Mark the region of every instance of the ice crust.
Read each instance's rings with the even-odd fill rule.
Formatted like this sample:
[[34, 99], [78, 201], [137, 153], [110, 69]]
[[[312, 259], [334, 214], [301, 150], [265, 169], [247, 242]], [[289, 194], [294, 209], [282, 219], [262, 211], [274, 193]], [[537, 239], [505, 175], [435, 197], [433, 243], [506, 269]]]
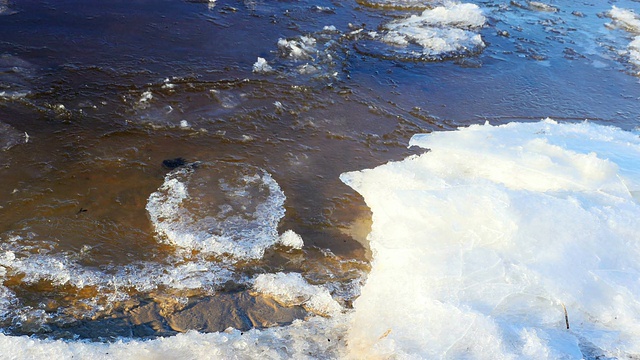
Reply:
[[533, 9], [538, 11], [551, 12], [558, 12], [559, 10], [558, 8], [552, 5], [546, 3], [534, 1], [529, 1], [528, 3], [529, 7]]
[[[68, 256], [60, 255], [33, 255], [17, 246], [12, 246], [3, 245], [0, 254], [0, 280], [8, 275], [22, 275], [21, 281], [26, 284], [31, 284], [43, 280], [49, 281], [55, 286], [70, 285], [79, 288], [87, 286], [96, 286], [103, 291], [104, 295], [119, 298], [126, 297], [127, 288], [133, 288], [139, 291], [149, 291], [155, 289], [159, 286], [165, 286], [176, 289], [209, 289], [213, 291], [216, 287], [233, 278], [235, 274], [223, 264], [209, 262], [200, 260], [188, 261], [179, 257], [169, 259], [170, 265], [160, 263], [148, 262], [135, 263], [115, 269], [115, 273], [111, 274], [80, 266]], [[9, 247], [18, 250], [4, 250]], [[121, 288], [122, 292], [117, 291]]]
[[[590, 123], [562, 124], [547, 120], [539, 123], [473, 126], [453, 132], [442, 132], [413, 136], [411, 145], [431, 149], [428, 153], [373, 169], [344, 174], [341, 179], [364, 196], [373, 213], [373, 227], [369, 238], [374, 257], [373, 266], [361, 295], [354, 303], [355, 313], [349, 331], [350, 352], [359, 356], [500, 359], [523, 358], [582, 358], [587, 347], [592, 354], [623, 357], [640, 353], [640, 245], [638, 241], [640, 206], [632, 195], [640, 189], [640, 140], [637, 135]], [[567, 309], [570, 327], [567, 331], [563, 306]]]
[[[0, 285], [5, 278], [19, 276], [21, 283], [32, 284], [46, 280], [56, 287], [69, 285], [81, 289], [88, 286], [94, 286], [99, 294], [87, 301], [87, 305], [99, 310], [105, 300], [118, 301], [129, 299], [131, 288], [141, 292], [149, 292], [162, 287], [181, 290], [196, 289], [205, 293], [213, 293], [223, 284], [229, 281], [242, 283], [250, 279], [233, 272], [236, 261], [261, 258], [265, 249], [278, 243], [293, 248], [300, 248], [303, 244], [301, 237], [290, 230], [281, 236], [277, 232], [278, 221], [284, 216], [284, 195], [277, 183], [266, 171], [249, 165], [219, 162], [193, 163], [170, 172], [157, 192], [150, 195], [147, 205], [149, 216], [158, 234], [158, 240], [176, 247], [175, 252], [161, 261], [137, 262], [122, 266], [97, 269], [80, 265], [75, 254], [55, 253], [37, 249], [29, 239], [17, 235], [0, 238]], [[0, 316], [13, 316], [22, 306], [9, 288], [0, 287]], [[216, 262], [211, 256], [219, 257]], [[91, 317], [91, 310], [85, 315]]]
[[633, 10], [626, 9], [620, 8], [613, 6], [609, 12], [609, 16], [621, 27], [631, 32], [636, 33], [640, 33], [640, 20]]
[[158, 240], [189, 251], [195, 250], [236, 259], [260, 259], [265, 249], [275, 244], [278, 240], [277, 226], [284, 213], [285, 195], [269, 173], [248, 165], [218, 163], [202, 163], [177, 169], [167, 175], [162, 186], [150, 196], [146, 207], [152, 222], [158, 234]]
[[347, 326], [343, 315], [329, 319], [318, 317], [305, 321], [297, 320], [287, 327], [277, 327], [264, 330], [251, 330], [242, 332], [231, 328], [224, 332], [204, 334], [193, 331], [167, 338], [161, 338], [149, 341], [119, 341], [112, 343], [94, 343], [40, 340], [24, 336], [20, 337], [8, 336], [0, 333], [0, 348], [3, 354], [11, 354], [11, 359], [116, 359], [120, 360], [159, 359], [315, 359], [340, 359], [344, 344], [342, 337]]
[[633, 40], [629, 44], [626, 51], [621, 51], [628, 56], [630, 63], [634, 65], [638, 69], [640, 69], [640, 17], [632, 10], [619, 8], [614, 5], [607, 15], [614, 21], [614, 25], [623, 29], [633, 36]]
[[274, 274], [261, 274], [255, 278], [253, 288], [256, 292], [273, 297], [277, 301], [285, 306], [302, 305], [309, 311], [321, 315], [329, 316], [339, 314], [342, 308], [331, 296], [329, 290], [322, 286], [309, 284], [299, 273], [283, 273], [279, 272]]
[[[381, 24], [378, 31], [366, 31], [364, 26], [348, 24], [349, 31], [342, 32], [334, 25], [324, 26], [322, 30], [288, 39], [280, 38], [277, 43], [279, 58], [285, 61], [286, 66], [295, 68], [296, 75], [333, 79], [339, 76], [340, 72], [336, 71], [346, 42], [352, 43], [359, 52], [378, 57], [407, 60], [430, 61], [437, 61], [466, 56], [477, 53], [486, 46], [478, 32], [487, 22], [482, 10], [475, 4], [446, 1], [440, 6], [434, 6], [442, 2], [429, 3], [412, 1], [393, 2], [385, 1], [377, 1], [368, 5], [395, 8], [405, 10], [424, 10], [419, 14]], [[253, 72], [258, 73], [275, 72], [264, 59], [260, 58], [253, 66]]]
[[[372, 270], [352, 311], [343, 310], [330, 299], [327, 288], [309, 284], [300, 274], [282, 273], [257, 275], [252, 281], [252, 289], [286, 304], [300, 304], [323, 315], [283, 327], [243, 332], [231, 329], [221, 333], [203, 334], [194, 332], [148, 341], [121, 341], [111, 344], [56, 341], [0, 335], [0, 351], [15, 354], [15, 358], [173, 358], [308, 358], [490, 359], [629, 358], [640, 355], [640, 232], [638, 195], [640, 188], [640, 139], [637, 134], [590, 123], [557, 123], [548, 119], [542, 122], [509, 124], [500, 126], [477, 125], [455, 131], [415, 135], [410, 145], [431, 149], [423, 154], [370, 169], [343, 174], [340, 178], [363, 195], [374, 216], [369, 241], [374, 256]], [[0, 309], [11, 301], [11, 295], [6, 293]], [[6, 252], [2, 255], [8, 262], [13, 255]], [[336, 310], [322, 312], [322, 305]]]

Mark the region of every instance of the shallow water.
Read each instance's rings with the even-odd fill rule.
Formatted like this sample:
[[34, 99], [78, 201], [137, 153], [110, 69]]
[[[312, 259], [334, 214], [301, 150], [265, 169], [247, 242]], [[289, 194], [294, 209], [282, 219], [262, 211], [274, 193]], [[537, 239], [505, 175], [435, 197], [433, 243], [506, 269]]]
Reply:
[[[407, 146], [412, 135], [484, 123], [530, 122], [549, 117], [561, 122], [586, 120], [627, 130], [636, 130], [640, 118], [638, 72], [630, 45], [640, 28], [610, 16], [611, 6], [640, 12], [637, 1], [547, 3], [478, 1], [462, 15], [466, 18], [481, 11], [485, 22], [478, 24], [439, 19], [428, 26], [479, 37], [483, 44], [453, 41], [447, 51], [425, 50], [412, 38], [402, 47], [393, 25], [434, 6], [410, 1], [297, 1], [243, 1], [190, 2], [173, 1], [0, 2], [0, 275], [0, 323], [5, 334], [49, 338], [105, 340], [166, 336], [192, 329], [206, 332], [283, 325], [324, 312], [306, 303], [279, 303], [252, 287], [259, 273], [300, 273], [307, 282], [327, 290], [346, 311], [351, 308], [370, 269], [371, 255], [366, 237], [370, 230], [371, 213], [361, 197], [339, 180], [342, 173], [372, 167], [424, 151]], [[305, 243], [300, 250], [280, 243], [278, 235], [292, 229]], [[197, 202], [183, 201], [170, 179], [176, 179]], [[253, 69], [260, 56], [271, 68]], [[166, 205], [171, 213], [153, 210]], [[214, 306], [218, 298], [229, 307]]]

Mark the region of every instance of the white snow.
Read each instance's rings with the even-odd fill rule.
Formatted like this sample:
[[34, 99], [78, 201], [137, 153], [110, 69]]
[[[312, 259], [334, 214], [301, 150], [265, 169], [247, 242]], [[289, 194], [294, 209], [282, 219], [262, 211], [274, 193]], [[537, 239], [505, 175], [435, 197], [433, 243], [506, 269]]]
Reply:
[[[640, 233], [640, 206], [633, 196], [640, 188], [640, 140], [637, 135], [589, 123], [561, 124], [548, 120], [540, 123], [517, 123], [496, 127], [487, 125], [414, 136], [410, 144], [431, 149], [428, 153], [367, 170], [345, 174], [341, 178], [364, 196], [373, 213], [373, 225], [369, 240], [374, 256], [373, 266], [361, 295], [354, 303], [355, 313], [348, 334], [349, 351], [361, 357], [458, 358], [498, 359], [523, 358], [581, 358], [581, 347], [593, 347], [596, 354], [623, 357], [640, 353]], [[565, 306], [571, 328], [566, 330]]]

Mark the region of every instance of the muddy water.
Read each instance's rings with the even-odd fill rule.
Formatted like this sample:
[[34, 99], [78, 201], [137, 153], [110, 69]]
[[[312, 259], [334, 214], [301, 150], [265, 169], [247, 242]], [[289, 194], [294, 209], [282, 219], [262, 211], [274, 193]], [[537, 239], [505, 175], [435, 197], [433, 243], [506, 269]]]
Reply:
[[[251, 291], [250, 279], [257, 274], [282, 271], [302, 273], [309, 282], [326, 286], [343, 306], [349, 308], [369, 267], [366, 240], [371, 215], [360, 197], [338, 180], [339, 174], [403, 158], [416, 152], [405, 145], [414, 133], [447, 130], [474, 123], [538, 120], [547, 116], [563, 121], [588, 120], [634, 129], [640, 117], [638, 77], [623, 52], [631, 36], [604, 15], [611, 4], [558, 2], [554, 11], [520, 3], [478, 2], [488, 20], [479, 31], [486, 46], [480, 50], [449, 53], [439, 58], [424, 59], [376, 40], [369, 32], [384, 32], [384, 23], [418, 13], [425, 6], [405, 3], [307, 1], [291, 2], [220, 1], [213, 3], [177, 1], [42, 2], [23, 1], [0, 12], [0, 170], [0, 277], [6, 290], [0, 289], [0, 325], [9, 334], [34, 334], [42, 337], [103, 339], [164, 336], [191, 329], [205, 331], [282, 325], [310, 314], [300, 307], [287, 307]], [[148, 214], [149, 197], [163, 185], [174, 166], [164, 160], [187, 164], [244, 164], [272, 177], [286, 197], [276, 231], [294, 230], [305, 242], [301, 250], [275, 244], [267, 247], [262, 257], [242, 258], [181, 247], [161, 239]], [[312, 37], [314, 45], [305, 58], [277, 45], [280, 38], [299, 42], [302, 36]], [[274, 71], [252, 72], [257, 57], [265, 57]], [[619, 1], [616, 6], [637, 7], [637, 3]]]

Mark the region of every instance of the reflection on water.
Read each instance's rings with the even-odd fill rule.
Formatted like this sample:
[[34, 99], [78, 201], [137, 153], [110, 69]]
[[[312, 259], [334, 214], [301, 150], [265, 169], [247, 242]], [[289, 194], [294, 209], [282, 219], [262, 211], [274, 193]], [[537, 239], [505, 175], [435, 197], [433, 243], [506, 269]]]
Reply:
[[[104, 339], [165, 336], [192, 329], [204, 331], [282, 325], [311, 315], [300, 305], [286, 307], [251, 289], [258, 275], [281, 272], [300, 273], [308, 284], [323, 286], [344, 309], [351, 306], [368, 271], [370, 256], [366, 242], [371, 214], [360, 197], [338, 180], [342, 172], [371, 167], [418, 152], [405, 147], [413, 134], [484, 122], [530, 121], [549, 116], [561, 121], [589, 119], [629, 129], [638, 126], [637, 77], [628, 47], [636, 30], [610, 25], [609, 4], [559, 2], [548, 8], [536, 3], [478, 1], [473, 5], [438, 9], [411, 1], [332, 2], [322, 1], [117, 2], [0, 2], [0, 312], [0, 323], [6, 333], [47, 337]], [[305, 241], [301, 250], [278, 244], [278, 235], [291, 229]], [[169, 195], [180, 192], [166, 183], [200, 183], [179, 201]], [[180, 158], [188, 165], [171, 169], [162, 161]], [[241, 256], [233, 253], [244, 240], [249, 241]], [[634, 2], [619, 1], [617, 6], [633, 8]], [[260, 56], [265, 62], [255, 71], [254, 65]], [[154, 210], [172, 205], [171, 213]], [[433, 20], [437, 13], [449, 20]]]

